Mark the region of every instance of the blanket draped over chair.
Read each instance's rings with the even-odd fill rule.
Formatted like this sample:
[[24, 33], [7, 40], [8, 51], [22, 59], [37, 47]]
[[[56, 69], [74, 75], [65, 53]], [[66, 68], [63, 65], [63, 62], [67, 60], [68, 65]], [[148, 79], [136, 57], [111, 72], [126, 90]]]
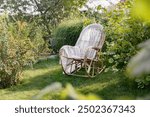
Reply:
[[60, 63], [62, 66], [64, 73], [68, 75], [72, 75], [78, 71], [78, 70], [82, 68], [86, 68], [87, 75], [88, 77], [92, 77], [94, 76], [102, 70], [102, 68], [96, 67], [92, 64], [95, 64], [99, 59], [97, 55], [100, 50], [101, 50], [105, 39], [105, 35], [103, 30], [103, 26], [99, 24], [91, 24], [89, 25], [83, 29], [75, 45], [76, 46], [65, 45], [60, 49], [59, 53], [60, 59]]

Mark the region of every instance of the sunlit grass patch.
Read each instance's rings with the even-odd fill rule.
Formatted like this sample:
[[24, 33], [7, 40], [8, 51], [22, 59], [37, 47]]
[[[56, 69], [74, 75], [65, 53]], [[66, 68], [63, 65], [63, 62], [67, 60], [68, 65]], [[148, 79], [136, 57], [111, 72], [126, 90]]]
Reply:
[[[68, 83], [71, 84], [75, 89], [75, 90], [81, 93], [86, 95], [91, 93], [96, 95], [102, 99], [137, 99], [138, 97], [142, 97], [149, 93], [149, 88], [142, 89], [138, 89], [136, 83], [135, 83], [127, 78], [126, 78], [122, 72], [115, 72], [117, 73], [109, 72], [104, 72], [94, 78], [86, 78], [71, 76], [67, 76], [63, 74], [62, 75], [62, 70], [60, 65], [58, 63], [58, 59], [51, 59], [47, 60], [41, 61], [34, 65], [33, 68], [28, 67], [24, 70], [23, 74], [23, 78], [21, 82], [21, 84], [19, 84], [10, 88], [4, 89], [0, 89], [0, 99], [33, 99], [33, 96], [37, 95], [40, 91], [48, 85], [49, 85], [55, 82], [60, 82], [64, 88]], [[60, 93], [54, 91], [54, 92], [48, 95], [43, 99], [60, 99]]]

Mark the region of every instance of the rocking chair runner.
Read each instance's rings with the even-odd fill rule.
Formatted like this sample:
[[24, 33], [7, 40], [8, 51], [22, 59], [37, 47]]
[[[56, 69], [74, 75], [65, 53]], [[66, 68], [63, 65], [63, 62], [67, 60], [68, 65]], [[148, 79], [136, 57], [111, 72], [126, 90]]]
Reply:
[[[75, 45], [76, 46], [72, 46], [66, 45], [61, 48], [59, 52], [60, 59], [60, 63], [62, 66], [64, 73], [68, 75], [74, 75], [86, 77], [93, 77], [99, 73], [104, 69], [103, 64], [98, 55], [99, 51], [101, 51], [105, 38], [105, 33], [104, 35], [103, 27], [99, 24], [91, 24], [84, 28], [79, 37]], [[85, 75], [81, 75], [77, 74], [80, 69], [84, 68], [87, 74]]]

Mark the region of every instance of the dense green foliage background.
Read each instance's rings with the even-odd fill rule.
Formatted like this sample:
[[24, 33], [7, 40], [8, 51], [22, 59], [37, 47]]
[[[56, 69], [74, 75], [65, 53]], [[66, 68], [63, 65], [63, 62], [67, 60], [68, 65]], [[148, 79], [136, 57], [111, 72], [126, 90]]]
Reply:
[[142, 20], [132, 16], [132, 13], [131, 8], [132, 8], [134, 4], [133, 5], [132, 1], [127, 1], [124, 3], [120, 3], [116, 6], [117, 7], [109, 12], [105, 10], [100, 19], [100, 23], [101, 23], [104, 25], [106, 33], [106, 47], [104, 51], [106, 56], [106, 60], [107, 65], [111, 67], [114, 70], [120, 70], [124, 68], [127, 64], [131, 57], [136, 54], [138, 50], [137, 45], [146, 40], [150, 38], [150, 25], [149, 25], [144, 22], [142, 22]]
[[90, 19], [87, 19], [83, 18], [85, 19], [77, 18], [79, 19], [75, 18], [77, 19], [67, 19], [60, 23], [56, 29], [54, 30], [53, 35], [53, 39], [51, 45], [52, 45], [52, 49], [56, 52], [58, 52], [60, 48], [64, 45], [70, 45], [74, 46], [83, 28], [92, 22]]
[[33, 24], [27, 24], [26, 22], [18, 21], [14, 22], [10, 22], [8, 15], [3, 15], [5, 16], [1, 16], [0, 21], [0, 65], [0, 87], [8, 87], [18, 83], [20, 80], [23, 68], [25, 65], [33, 62], [38, 58], [39, 54], [45, 51], [46, 50], [47, 52], [47, 48], [43, 39], [41, 30], [37, 25], [36, 30], [33, 30]]

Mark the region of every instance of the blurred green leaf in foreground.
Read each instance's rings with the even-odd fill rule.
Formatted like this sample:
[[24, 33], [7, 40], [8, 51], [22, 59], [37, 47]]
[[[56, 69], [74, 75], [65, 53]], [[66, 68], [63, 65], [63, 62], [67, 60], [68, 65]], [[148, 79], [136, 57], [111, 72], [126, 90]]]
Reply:
[[102, 99], [97, 96], [93, 94], [84, 95], [76, 91], [75, 90], [71, 84], [68, 84], [63, 88], [61, 83], [57, 82], [56, 82], [54, 83], [53, 83], [50, 85], [46, 87], [42, 90], [35, 96], [34, 95], [33, 99], [49, 99], [51, 98], [50, 95], [59, 95], [60, 99], [63, 100], [65, 99], [70, 100], [97, 100]]
[[140, 17], [145, 20], [148, 21], [150, 21], [150, 15], [149, 11], [150, 5], [150, 0], [135, 0], [136, 2], [135, 3], [135, 7], [133, 9], [133, 14], [134, 14], [139, 17]]
[[[134, 77], [136, 81], [137, 81], [140, 86], [140, 87], [145, 85], [149, 85], [150, 83], [149, 77], [150, 71], [150, 40], [146, 40], [148, 41], [142, 43], [142, 44], [139, 45], [140, 48], [142, 48], [141, 51], [130, 60], [127, 67], [127, 72], [129, 76]], [[149, 11], [150, 5], [150, 0], [136, 0], [135, 3], [135, 7], [134, 5], [133, 12], [134, 16], [139, 17], [137, 18], [142, 18], [143, 22], [144, 23], [145, 23], [149, 24], [150, 22], [150, 15]]]
[[147, 74], [150, 73], [150, 40], [147, 41], [139, 45], [139, 47], [142, 47], [142, 50], [136, 55], [131, 59], [128, 65], [128, 69], [127, 70], [128, 74], [130, 74], [132, 76], [139, 76], [143, 74]]

